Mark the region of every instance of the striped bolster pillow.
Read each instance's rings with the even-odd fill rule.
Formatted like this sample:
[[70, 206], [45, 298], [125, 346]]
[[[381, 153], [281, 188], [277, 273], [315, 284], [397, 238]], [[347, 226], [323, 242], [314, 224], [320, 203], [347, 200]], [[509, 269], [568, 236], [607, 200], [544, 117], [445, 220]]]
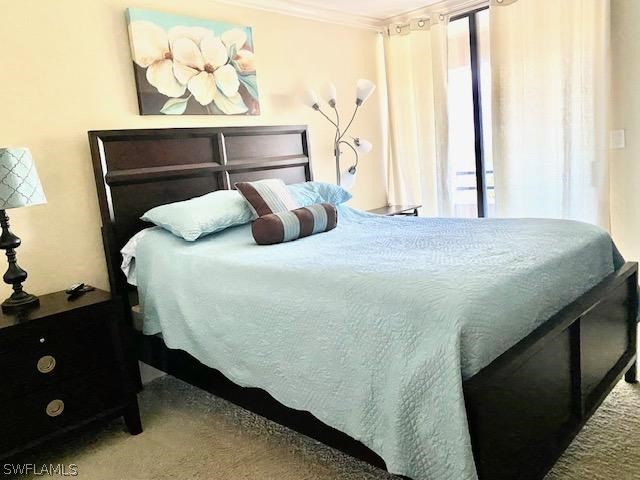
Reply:
[[337, 210], [332, 204], [322, 203], [298, 209], [261, 216], [252, 223], [252, 232], [257, 245], [270, 245], [294, 240], [318, 233], [325, 232], [334, 229], [337, 224]]

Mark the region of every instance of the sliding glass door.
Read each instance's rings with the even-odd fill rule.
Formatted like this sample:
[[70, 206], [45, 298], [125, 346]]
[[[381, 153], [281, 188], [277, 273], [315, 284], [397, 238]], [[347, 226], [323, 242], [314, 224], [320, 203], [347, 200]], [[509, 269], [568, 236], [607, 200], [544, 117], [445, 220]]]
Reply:
[[449, 162], [453, 165], [455, 173], [455, 194], [454, 201], [455, 215], [459, 217], [480, 217], [491, 216], [495, 209], [493, 170], [491, 150], [491, 84], [489, 30], [489, 9], [483, 8], [452, 18], [448, 27], [448, 101], [449, 123]]

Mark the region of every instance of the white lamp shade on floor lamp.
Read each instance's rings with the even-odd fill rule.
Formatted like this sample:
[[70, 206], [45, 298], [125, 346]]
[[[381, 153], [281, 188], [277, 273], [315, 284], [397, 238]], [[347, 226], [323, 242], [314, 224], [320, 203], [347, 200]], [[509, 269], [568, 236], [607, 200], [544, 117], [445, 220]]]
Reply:
[[374, 83], [369, 80], [365, 79], [359, 79], [357, 82], [357, 87], [356, 104], [363, 104], [371, 95], [374, 91], [376, 87]]
[[373, 147], [372, 143], [365, 139], [361, 138], [354, 138], [354, 144], [355, 148], [359, 154], [364, 154], [368, 153], [372, 151]]
[[351, 191], [355, 183], [357, 174], [357, 170], [353, 169], [353, 173], [351, 173], [351, 170], [346, 170], [341, 173], [340, 180], [340, 184], [346, 191]]
[[325, 92], [325, 98], [328, 104], [332, 106], [336, 104], [337, 100], [337, 90], [335, 85], [333, 82], [329, 82], [326, 87]]
[[316, 94], [315, 91], [309, 88], [304, 93], [303, 99], [304, 103], [310, 107], [315, 109], [318, 106], [319, 102]]

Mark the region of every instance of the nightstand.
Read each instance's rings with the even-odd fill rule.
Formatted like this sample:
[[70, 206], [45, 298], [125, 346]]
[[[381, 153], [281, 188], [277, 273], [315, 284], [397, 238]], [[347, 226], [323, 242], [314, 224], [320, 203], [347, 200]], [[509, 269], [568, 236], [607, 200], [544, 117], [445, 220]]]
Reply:
[[418, 216], [418, 209], [422, 207], [422, 205], [391, 205], [384, 207], [368, 210], [368, 212], [380, 215], [389, 216]]
[[137, 434], [142, 431], [136, 395], [136, 378], [132, 358], [128, 352], [121, 304], [106, 291], [97, 290], [88, 292], [74, 300], [68, 300], [64, 291], [40, 296], [40, 306], [17, 314], [0, 314], [0, 458], [9, 457], [47, 440], [99, 419], [106, 420], [123, 416], [130, 434]]

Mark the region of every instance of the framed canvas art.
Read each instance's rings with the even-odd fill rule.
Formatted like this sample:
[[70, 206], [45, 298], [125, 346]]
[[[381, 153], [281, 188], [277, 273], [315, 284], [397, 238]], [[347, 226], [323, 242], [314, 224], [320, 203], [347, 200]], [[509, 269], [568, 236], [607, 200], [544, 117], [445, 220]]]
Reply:
[[141, 9], [129, 8], [126, 13], [137, 91], [140, 115], [178, 115], [189, 114], [222, 115], [256, 115], [260, 113], [252, 32], [250, 27]]

